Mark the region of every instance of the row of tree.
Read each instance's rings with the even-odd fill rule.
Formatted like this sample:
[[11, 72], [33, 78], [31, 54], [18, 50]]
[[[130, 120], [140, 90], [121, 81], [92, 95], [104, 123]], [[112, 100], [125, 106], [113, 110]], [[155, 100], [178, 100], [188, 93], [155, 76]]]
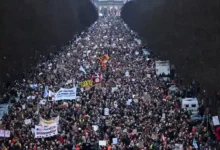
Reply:
[[[13, 0], [2, 0], [0, 3], [0, 72], [1, 70], [0, 79], [0, 89], [4, 84], [2, 83], [10, 82], [16, 79], [27, 72], [31, 66], [35, 66], [37, 61], [39, 60], [40, 55], [47, 55], [51, 52], [55, 52], [57, 50], [57, 46], [59, 46], [64, 43], [73, 38], [73, 35], [80, 32], [93, 23], [98, 17], [96, 9], [92, 3], [88, 0], [21, 0], [17, 1]], [[50, 45], [54, 45], [53, 48], [48, 48], [52, 46]]]
[[185, 82], [195, 79], [200, 81], [202, 86], [206, 91], [204, 94], [208, 91], [209, 94], [211, 94], [220, 88], [220, 79], [219, 81], [220, 73], [220, 22], [220, 0], [213, 0], [209, 1], [205, 0], [154, 0], [137, 0], [127, 3], [123, 8], [121, 14], [125, 22], [134, 30], [144, 37], [148, 45], [152, 49], [155, 54], [160, 55], [164, 59], [169, 59], [176, 67], [178, 73], [183, 77]]

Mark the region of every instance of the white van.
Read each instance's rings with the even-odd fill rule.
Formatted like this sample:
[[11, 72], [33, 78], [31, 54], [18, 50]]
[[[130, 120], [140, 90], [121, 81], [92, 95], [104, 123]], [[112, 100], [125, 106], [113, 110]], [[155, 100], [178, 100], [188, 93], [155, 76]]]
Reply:
[[192, 115], [197, 115], [198, 113], [199, 104], [198, 103], [198, 99], [196, 98], [185, 98], [183, 99], [182, 100], [182, 108], [188, 110], [188, 111], [192, 111]]

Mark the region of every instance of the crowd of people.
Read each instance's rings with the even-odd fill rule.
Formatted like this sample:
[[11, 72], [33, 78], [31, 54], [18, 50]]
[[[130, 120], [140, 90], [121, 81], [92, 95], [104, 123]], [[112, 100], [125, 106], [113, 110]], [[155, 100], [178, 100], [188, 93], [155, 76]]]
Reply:
[[[2, 96], [2, 99], [10, 99], [11, 107], [7, 115], [4, 116], [1, 121], [1, 129], [10, 130], [10, 137], [5, 137], [0, 139], [0, 149], [5, 150], [115, 150], [179, 150], [191, 150], [195, 149], [204, 150], [216, 150], [215, 141], [204, 122], [191, 121], [189, 112], [181, 108], [179, 95], [169, 90], [169, 85], [160, 77], [156, 76], [155, 71], [155, 62], [156, 58], [151, 54], [146, 56], [143, 50], [145, 46], [140, 41], [136, 33], [130, 30], [120, 17], [110, 16], [105, 16], [100, 19], [73, 41], [72, 41], [56, 54], [50, 56], [51, 59], [39, 63], [34, 71], [30, 74], [20, 83], [16, 82], [10, 90]], [[59, 116], [58, 127], [58, 134], [45, 138], [35, 138], [34, 131], [35, 125], [39, 125], [40, 118], [47, 120]], [[77, 98], [73, 100], [65, 100], [55, 101], [52, 96], [45, 95], [46, 90], [55, 92], [62, 88], [71, 88], [77, 86]], [[92, 84], [85, 88], [81, 83], [87, 80], [92, 80]], [[31, 122], [25, 123], [27, 119]], [[41, 103], [43, 98], [45, 103]], [[105, 55], [105, 59], [101, 60]]]

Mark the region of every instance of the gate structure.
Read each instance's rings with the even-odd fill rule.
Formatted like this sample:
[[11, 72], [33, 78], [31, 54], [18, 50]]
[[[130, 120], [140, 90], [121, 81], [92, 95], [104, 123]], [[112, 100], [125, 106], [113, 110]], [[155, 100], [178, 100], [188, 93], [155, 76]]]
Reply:
[[92, 1], [97, 8], [99, 12], [99, 14], [100, 16], [108, 14], [109, 12], [110, 11], [116, 14], [116, 15], [120, 15], [120, 11], [122, 7], [125, 3], [126, 2], [128, 1], [126, 0], [92, 0]]

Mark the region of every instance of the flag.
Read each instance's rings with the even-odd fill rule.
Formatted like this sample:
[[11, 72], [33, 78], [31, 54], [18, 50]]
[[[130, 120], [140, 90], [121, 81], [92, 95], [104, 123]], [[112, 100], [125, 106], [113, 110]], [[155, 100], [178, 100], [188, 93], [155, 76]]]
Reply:
[[105, 71], [107, 68], [107, 67], [105, 63], [109, 60], [109, 56], [107, 55], [103, 55], [105, 56], [99, 57], [99, 58], [101, 65], [104, 69]]
[[101, 72], [100, 76], [100, 80], [103, 80], [103, 74]]
[[43, 96], [44, 98], [48, 97], [48, 86], [45, 86], [44, 95]]
[[85, 69], [81, 66], [80, 66], [79, 70], [83, 72], [85, 75], [86, 73]]
[[167, 144], [167, 143], [165, 138], [163, 133], [161, 136], [165, 149]]
[[197, 150], [198, 147], [197, 143], [194, 137], [193, 142], [194, 149], [195, 147]]
[[102, 61], [101, 62], [101, 66], [102, 66], [105, 71], [107, 68], [106, 64]]

